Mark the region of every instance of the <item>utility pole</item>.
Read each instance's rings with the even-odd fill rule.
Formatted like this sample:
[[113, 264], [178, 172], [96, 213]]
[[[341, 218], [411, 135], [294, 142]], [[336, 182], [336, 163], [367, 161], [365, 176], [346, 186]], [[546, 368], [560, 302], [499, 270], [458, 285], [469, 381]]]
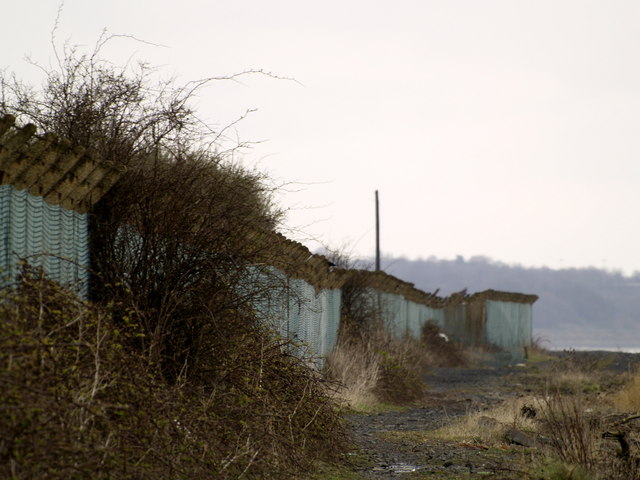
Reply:
[[375, 192], [375, 206], [376, 228], [376, 257], [375, 270], [380, 272], [380, 233], [379, 210], [379, 204], [378, 189]]

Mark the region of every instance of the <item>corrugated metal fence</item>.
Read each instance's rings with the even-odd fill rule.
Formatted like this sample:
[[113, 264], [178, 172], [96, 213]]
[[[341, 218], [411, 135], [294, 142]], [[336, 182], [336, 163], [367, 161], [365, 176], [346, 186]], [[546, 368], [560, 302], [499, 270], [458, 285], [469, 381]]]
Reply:
[[87, 215], [66, 209], [59, 205], [51, 205], [45, 202], [43, 197], [33, 196], [25, 190], [20, 191], [9, 185], [2, 185], [0, 189], [0, 224], [2, 239], [0, 243], [0, 253], [2, 270], [10, 277], [15, 277], [21, 259], [27, 259], [30, 264], [43, 267], [50, 277], [72, 288], [82, 297], [86, 297], [88, 284], [89, 251]]
[[[340, 322], [342, 286], [357, 273], [376, 299], [384, 323], [393, 334], [419, 336], [424, 323], [433, 321], [455, 340], [472, 345], [491, 344], [509, 353], [512, 361], [520, 361], [525, 346], [531, 343], [531, 304], [536, 301], [536, 296], [489, 291], [473, 295], [456, 294], [444, 299], [417, 289], [413, 285], [381, 272], [365, 272], [332, 268], [324, 257], [312, 254], [307, 248], [277, 233], [261, 240], [272, 247], [272, 254], [261, 269], [248, 267], [246, 284], [237, 288], [262, 292], [251, 299], [257, 313], [283, 335], [300, 341], [300, 349], [308, 348], [320, 356], [327, 355], [336, 344]], [[76, 288], [80, 295], [87, 296], [89, 259], [87, 212], [121, 176], [122, 169], [91, 157], [82, 149], [74, 149], [50, 135], [37, 136], [33, 126], [15, 127], [13, 117], [5, 115], [0, 122], [0, 269], [11, 277], [15, 274], [19, 259], [28, 258], [31, 263], [42, 266], [52, 279]], [[253, 288], [260, 282], [262, 288]]]

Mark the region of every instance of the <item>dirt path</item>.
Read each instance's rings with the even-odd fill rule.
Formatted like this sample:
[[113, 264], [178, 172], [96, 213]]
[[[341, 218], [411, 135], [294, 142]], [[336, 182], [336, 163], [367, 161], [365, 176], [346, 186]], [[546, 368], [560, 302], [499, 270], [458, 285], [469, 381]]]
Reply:
[[[366, 459], [353, 469], [363, 478], [370, 479], [389, 478], [429, 478], [450, 479], [463, 478], [522, 479], [522, 474], [517, 471], [517, 465], [522, 463], [526, 450], [515, 445], [501, 449], [469, 444], [430, 439], [420, 433], [436, 430], [470, 411], [481, 410], [501, 402], [510, 397], [526, 395], [534, 391], [540, 391], [540, 377], [531, 374], [531, 370], [516, 367], [506, 368], [439, 368], [424, 378], [430, 391], [423, 407], [409, 409], [405, 411], [365, 415], [353, 415], [348, 418], [355, 442]], [[633, 369], [640, 356], [627, 354], [617, 354], [616, 360], [609, 360], [607, 366], [614, 374]], [[583, 363], [611, 357], [611, 352], [585, 352], [579, 354]]]
[[401, 478], [410, 473], [423, 473], [442, 478], [479, 473], [494, 473], [499, 466], [493, 455], [469, 445], [440, 442], [389, 441], [384, 438], [397, 432], [415, 432], [436, 430], [472, 409], [481, 409], [500, 402], [510, 395], [515, 395], [514, 389], [506, 388], [519, 383], [513, 381], [519, 371], [507, 368], [495, 369], [486, 368], [478, 369], [441, 368], [435, 370], [425, 378], [430, 390], [425, 406], [400, 412], [390, 412], [368, 415], [352, 415], [349, 419], [356, 443], [367, 456], [372, 466], [360, 467], [363, 478]]

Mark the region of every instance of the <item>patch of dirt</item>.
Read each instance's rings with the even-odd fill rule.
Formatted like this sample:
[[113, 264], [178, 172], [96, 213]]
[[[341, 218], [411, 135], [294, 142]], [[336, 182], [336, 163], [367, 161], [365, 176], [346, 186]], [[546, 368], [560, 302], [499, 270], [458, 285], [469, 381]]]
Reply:
[[[512, 367], [496, 368], [436, 368], [424, 378], [430, 390], [422, 405], [402, 411], [394, 411], [382, 413], [349, 415], [348, 420], [355, 443], [366, 460], [353, 468], [363, 479], [396, 478], [430, 478], [451, 479], [462, 478], [522, 479], [528, 477], [519, 471], [519, 466], [528, 464], [536, 450], [506, 443], [498, 447], [490, 447], [474, 443], [462, 443], [434, 439], [423, 433], [436, 430], [471, 411], [482, 410], [502, 402], [508, 398], [539, 392], [541, 388], [540, 372], [553, 367], [553, 362], [533, 368]], [[600, 369], [610, 370], [613, 375], [635, 370], [640, 359], [640, 355], [605, 352], [574, 352], [571, 361], [598, 364]]]

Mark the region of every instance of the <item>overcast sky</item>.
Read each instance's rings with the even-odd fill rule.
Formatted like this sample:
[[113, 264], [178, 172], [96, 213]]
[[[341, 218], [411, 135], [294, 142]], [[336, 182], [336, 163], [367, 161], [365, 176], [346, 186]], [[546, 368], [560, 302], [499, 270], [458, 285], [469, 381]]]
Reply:
[[[307, 2], [296, 0], [183, 0], [179, 2], [160, 0], [66, 0], [61, 14], [56, 41], [84, 45], [90, 50], [104, 28], [113, 33], [131, 34], [166, 47], [153, 47], [125, 39], [112, 41], [103, 53], [117, 63], [134, 57], [160, 66], [159, 75], [184, 81], [261, 68], [297, 82], [254, 76], [239, 83], [217, 82], [199, 94], [197, 106], [201, 116], [218, 126], [229, 124], [249, 108], [257, 109], [233, 131], [243, 140], [264, 141], [245, 153], [241, 161], [266, 171], [277, 180], [292, 184], [280, 196], [281, 205], [291, 209], [287, 223], [292, 235], [314, 250], [320, 244], [346, 248], [358, 256], [374, 255], [374, 190], [380, 191], [383, 254], [413, 258], [485, 255], [502, 262], [557, 268], [594, 266], [631, 272], [640, 270], [640, 3], [636, 0], [397, 0], [393, 2], [354, 0]], [[24, 61], [26, 53], [44, 65], [52, 61], [51, 32], [59, 5], [53, 0], [3, 2], [0, 66], [36, 83], [39, 72]]]

